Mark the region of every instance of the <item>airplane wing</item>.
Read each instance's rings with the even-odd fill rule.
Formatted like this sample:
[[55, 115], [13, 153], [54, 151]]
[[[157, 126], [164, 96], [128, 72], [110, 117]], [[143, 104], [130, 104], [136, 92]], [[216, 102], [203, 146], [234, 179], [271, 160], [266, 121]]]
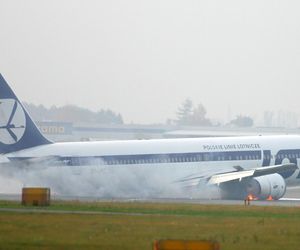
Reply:
[[225, 172], [216, 173], [209, 175], [197, 174], [188, 176], [178, 181], [186, 184], [186, 186], [192, 186], [197, 185], [201, 182], [205, 181], [209, 185], [219, 185], [219, 184], [236, 180], [240, 181], [245, 178], [256, 177], [277, 173], [282, 173], [286, 171], [292, 170], [296, 170], [298, 168], [296, 164], [290, 163], [286, 164], [276, 165], [265, 167], [260, 167], [246, 170], [239, 166], [233, 166], [234, 170]]
[[289, 164], [273, 165], [275, 166], [263, 167], [256, 168], [249, 170], [239, 170], [232, 172], [220, 174], [213, 175], [209, 178], [208, 183], [209, 184], [219, 184], [230, 181], [236, 180], [240, 180], [240, 181], [244, 178], [251, 177], [255, 177], [267, 175], [277, 173], [281, 173], [290, 170], [295, 170], [298, 168], [296, 164], [290, 163]]

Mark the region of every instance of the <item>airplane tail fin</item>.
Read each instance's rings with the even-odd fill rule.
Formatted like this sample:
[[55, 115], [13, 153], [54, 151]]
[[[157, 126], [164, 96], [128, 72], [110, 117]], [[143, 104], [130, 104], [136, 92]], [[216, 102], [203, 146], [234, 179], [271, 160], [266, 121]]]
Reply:
[[41, 133], [30, 117], [26, 110], [18, 99], [1, 74], [0, 75], [0, 154], [4, 154], [40, 145], [48, 144], [52, 143], [46, 139]]

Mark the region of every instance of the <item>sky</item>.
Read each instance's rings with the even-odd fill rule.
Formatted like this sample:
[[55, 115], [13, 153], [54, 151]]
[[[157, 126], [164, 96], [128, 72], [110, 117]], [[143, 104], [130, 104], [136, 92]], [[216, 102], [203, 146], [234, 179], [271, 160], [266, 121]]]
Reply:
[[195, 104], [201, 103], [207, 108], [207, 117], [226, 121], [229, 115], [241, 114], [256, 117], [265, 110], [277, 111], [282, 110], [299, 114], [300, 102], [300, 2], [295, 0], [282, 1], [274, 0], [255, 0], [251, 1], [231, 0], [153, 0], [149, 1], [139, 0], [51, 0], [0, 0], [0, 72], [10, 84], [21, 100], [28, 102], [47, 106], [73, 104], [95, 110], [108, 108], [121, 113], [126, 123], [164, 123], [168, 118], [175, 119], [177, 108], [186, 98], [190, 98]]

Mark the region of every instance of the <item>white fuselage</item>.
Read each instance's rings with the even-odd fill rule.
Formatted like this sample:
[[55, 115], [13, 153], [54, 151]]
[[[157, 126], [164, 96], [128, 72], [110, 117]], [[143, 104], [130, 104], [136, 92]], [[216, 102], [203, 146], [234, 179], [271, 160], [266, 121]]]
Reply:
[[[185, 176], [200, 173], [206, 174], [232, 171], [234, 166], [239, 166], [245, 169], [254, 168], [291, 162], [298, 164], [300, 157], [300, 136], [254, 136], [252, 137], [235, 137], [213, 138], [179, 139], [143, 140], [121, 141], [89, 142], [80, 142], [56, 143], [34, 147], [7, 154], [6, 155], [10, 160], [35, 159], [54, 156], [69, 166], [83, 165], [88, 165], [88, 162], [94, 164], [114, 168], [130, 167], [136, 169], [146, 169], [151, 172], [153, 171], [165, 176], [169, 180], [185, 177]], [[283, 176], [286, 180], [288, 185], [300, 185], [299, 169]]]

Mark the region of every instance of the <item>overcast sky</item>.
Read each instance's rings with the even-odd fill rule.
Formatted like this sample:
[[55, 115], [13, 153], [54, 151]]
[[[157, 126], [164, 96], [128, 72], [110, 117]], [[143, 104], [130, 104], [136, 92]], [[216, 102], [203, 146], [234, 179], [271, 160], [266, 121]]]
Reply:
[[0, 71], [15, 91], [21, 100], [47, 106], [56, 105], [74, 104], [96, 110], [103, 108], [109, 108], [121, 113], [126, 122], [147, 123], [165, 122], [166, 118], [174, 118], [177, 108], [186, 97], [197, 103], [201, 102], [207, 109], [209, 118], [227, 119], [229, 106], [232, 114], [256, 115], [266, 110], [283, 110], [300, 113], [300, 1], [252, 0], [253, 1], [229, 0], [153, 0], [149, 1], [137, 0], [111, 0], [107, 1], [95, 0], [54, 0], [50, 1], [36, 0], [0, 0]]

